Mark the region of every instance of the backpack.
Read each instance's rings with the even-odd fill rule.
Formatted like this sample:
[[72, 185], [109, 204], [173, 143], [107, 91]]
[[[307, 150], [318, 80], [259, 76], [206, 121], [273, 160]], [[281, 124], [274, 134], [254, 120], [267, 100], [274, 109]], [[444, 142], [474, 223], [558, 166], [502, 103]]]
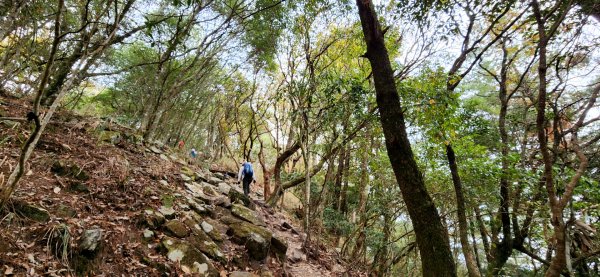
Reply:
[[252, 167], [250, 163], [244, 163], [243, 168], [243, 174], [248, 177], [252, 177], [253, 175], [253, 171]]

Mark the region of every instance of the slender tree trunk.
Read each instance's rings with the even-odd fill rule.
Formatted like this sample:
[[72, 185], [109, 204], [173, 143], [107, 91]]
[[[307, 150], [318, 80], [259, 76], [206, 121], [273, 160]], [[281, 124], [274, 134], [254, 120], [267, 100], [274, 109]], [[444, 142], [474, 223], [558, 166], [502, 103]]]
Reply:
[[462, 250], [468, 271], [469, 277], [481, 277], [474, 254], [469, 242], [468, 235], [468, 225], [466, 215], [465, 199], [463, 194], [462, 183], [458, 172], [458, 168], [454, 151], [452, 145], [448, 144], [446, 147], [446, 153], [451, 173], [455, 191], [457, 205], [458, 229]]
[[305, 192], [304, 199], [304, 230], [306, 234], [306, 238], [305, 243], [307, 246], [310, 241], [310, 202], [311, 180], [311, 170], [312, 166], [311, 164], [309, 135], [306, 133], [304, 144], [302, 148], [302, 151], [305, 168], [305, 189], [304, 194]]
[[422, 175], [416, 163], [406, 131], [403, 110], [401, 106], [395, 83], [394, 75], [384, 41], [383, 33], [371, 0], [357, 0], [360, 18], [367, 48], [366, 57], [370, 60], [376, 91], [376, 97], [380, 115], [380, 119], [384, 133], [388, 155], [413, 225], [421, 257], [423, 276], [430, 277], [456, 276], [456, 270], [449, 244], [448, 235], [432, 199], [426, 189]]

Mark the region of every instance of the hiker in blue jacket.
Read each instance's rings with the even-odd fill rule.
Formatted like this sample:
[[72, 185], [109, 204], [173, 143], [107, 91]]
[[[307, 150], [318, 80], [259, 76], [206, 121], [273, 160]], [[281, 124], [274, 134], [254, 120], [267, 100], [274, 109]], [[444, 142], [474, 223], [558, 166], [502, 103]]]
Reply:
[[252, 166], [249, 160], [248, 161], [244, 161], [241, 166], [238, 175], [238, 183], [242, 182], [243, 186], [243, 190], [245, 195], [248, 196], [250, 192], [250, 184], [253, 180], [255, 184], [257, 182], [256, 181]]

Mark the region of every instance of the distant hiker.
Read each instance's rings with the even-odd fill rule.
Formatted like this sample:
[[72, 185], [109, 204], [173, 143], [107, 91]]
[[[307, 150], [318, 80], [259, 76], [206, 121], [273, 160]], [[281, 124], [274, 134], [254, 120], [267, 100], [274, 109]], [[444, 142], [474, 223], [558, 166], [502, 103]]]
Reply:
[[250, 184], [253, 180], [255, 184], [257, 182], [256, 181], [252, 166], [249, 160], [248, 161], [244, 161], [241, 166], [238, 175], [238, 183], [242, 182], [243, 186], [243, 190], [245, 195], [248, 196], [250, 192]]
[[178, 144], [178, 147], [180, 151], [183, 150], [185, 143], [183, 140], [180, 140]]
[[191, 159], [192, 157], [192, 162], [194, 162], [198, 154], [195, 148], [192, 148], [190, 153]]

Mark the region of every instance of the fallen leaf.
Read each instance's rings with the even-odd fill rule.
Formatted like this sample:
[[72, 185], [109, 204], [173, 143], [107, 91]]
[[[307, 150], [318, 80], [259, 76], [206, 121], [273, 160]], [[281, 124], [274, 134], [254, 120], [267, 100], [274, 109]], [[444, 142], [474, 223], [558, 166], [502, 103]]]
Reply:
[[36, 264], [37, 263], [33, 254], [32, 255], [31, 253], [27, 255], [27, 257], [29, 261], [30, 262], [34, 264]]
[[13, 268], [7, 265], [5, 265], [6, 269], [4, 272], [4, 275], [12, 275], [14, 270]]

